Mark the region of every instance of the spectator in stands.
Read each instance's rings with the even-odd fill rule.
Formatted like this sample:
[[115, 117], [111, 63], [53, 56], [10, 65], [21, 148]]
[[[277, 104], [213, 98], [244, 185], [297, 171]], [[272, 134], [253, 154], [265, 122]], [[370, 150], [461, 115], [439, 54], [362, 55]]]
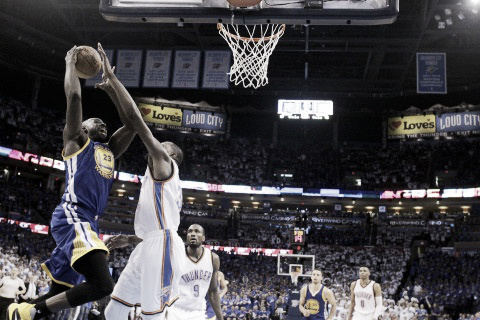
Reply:
[[18, 277], [19, 271], [18, 267], [13, 267], [10, 272], [10, 276], [5, 276], [0, 279], [0, 314], [4, 314], [6, 309], [8, 305], [14, 302], [18, 295], [24, 294], [26, 292], [26, 288], [23, 280]]

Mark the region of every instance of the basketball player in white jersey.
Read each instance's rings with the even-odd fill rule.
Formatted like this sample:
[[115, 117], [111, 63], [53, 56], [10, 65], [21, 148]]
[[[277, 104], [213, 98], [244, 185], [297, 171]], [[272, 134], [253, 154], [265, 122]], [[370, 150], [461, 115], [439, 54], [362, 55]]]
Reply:
[[369, 279], [370, 273], [369, 269], [366, 267], [361, 267], [359, 270], [359, 279], [351, 283], [351, 299], [350, 308], [348, 316], [348, 320], [374, 320], [381, 319], [383, 303], [381, 288], [379, 284], [374, 281]]
[[217, 273], [220, 266], [220, 261], [218, 255], [212, 252], [207, 248], [202, 245], [205, 240], [205, 233], [203, 227], [197, 224], [193, 224], [188, 228], [186, 240], [187, 240], [186, 254], [187, 258], [180, 277], [179, 286], [180, 296], [174, 307], [168, 310], [167, 320], [206, 320], [206, 302], [205, 298], [207, 294], [217, 320], [223, 320], [220, 302]]
[[[143, 120], [139, 111], [130, 95], [120, 95], [118, 101], [129, 123], [135, 130], [147, 148], [148, 154], [148, 165], [142, 183], [134, 224], [136, 236], [144, 241], [132, 252], [128, 263], [112, 293], [112, 299], [105, 312], [106, 320], [113, 320], [127, 319], [129, 311], [133, 305], [140, 303], [142, 310], [142, 318], [150, 320], [165, 320], [166, 309], [172, 305], [178, 298], [178, 282], [181, 268], [185, 259], [184, 244], [177, 232], [180, 221], [180, 212], [182, 204], [182, 190], [179, 175], [179, 166], [183, 159], [183, 152], [179, 147], [170, 142], [160, 143], [153, 135]], [[103, 49], [99, 45], [99, 49], [104, 66], [104, 81], [109, 82], [112, 87], [120, 92], [126, 90], [120, 83], [114, 74]]]

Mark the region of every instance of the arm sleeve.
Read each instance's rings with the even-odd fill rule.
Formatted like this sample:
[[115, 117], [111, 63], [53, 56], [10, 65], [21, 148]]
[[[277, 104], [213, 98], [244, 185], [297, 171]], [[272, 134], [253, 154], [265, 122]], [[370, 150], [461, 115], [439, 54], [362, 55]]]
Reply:
[[382, 296], [376, 296], [375, 298], [376, 306], [375, 310], [374, 317], [375, 320], [378, 319], [379, 316], [383, 315], [382, 309], [383, 305], [383, 300]]

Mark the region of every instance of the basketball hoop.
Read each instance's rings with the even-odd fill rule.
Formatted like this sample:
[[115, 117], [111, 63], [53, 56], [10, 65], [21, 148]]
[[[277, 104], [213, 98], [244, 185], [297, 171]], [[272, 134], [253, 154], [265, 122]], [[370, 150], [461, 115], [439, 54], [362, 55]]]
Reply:
[[223, 24], [218, 22], [217, 27], [220, 34], [227, 42], [232, 51], [234, 62], [230, 69], [229, 75], [230, 81], [237, 85], [242, 84], [245, 88], [252, 87], [256, 89], [269, 83], [267, 75], [269, 59], [279, 40], [284, 33], [286, 28], [285, 24], [247, 25]]
[[290, 274], [291, 279], [292, 283], [292, 284], [296, 286], [298, 282], [298, 277], [300, 276], [301, 272], [299, 271], [291, 271]]

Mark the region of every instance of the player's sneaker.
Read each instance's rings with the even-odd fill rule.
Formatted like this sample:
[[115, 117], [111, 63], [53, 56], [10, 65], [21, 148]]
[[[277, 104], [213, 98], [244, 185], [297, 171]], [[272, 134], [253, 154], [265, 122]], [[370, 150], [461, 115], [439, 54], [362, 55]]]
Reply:
[[7, 320], [33, 320], [35, 313], [34, 305], [32, 304], [24, 303], [17, 304], [19, 303], [11, 303], [7, 309]]

